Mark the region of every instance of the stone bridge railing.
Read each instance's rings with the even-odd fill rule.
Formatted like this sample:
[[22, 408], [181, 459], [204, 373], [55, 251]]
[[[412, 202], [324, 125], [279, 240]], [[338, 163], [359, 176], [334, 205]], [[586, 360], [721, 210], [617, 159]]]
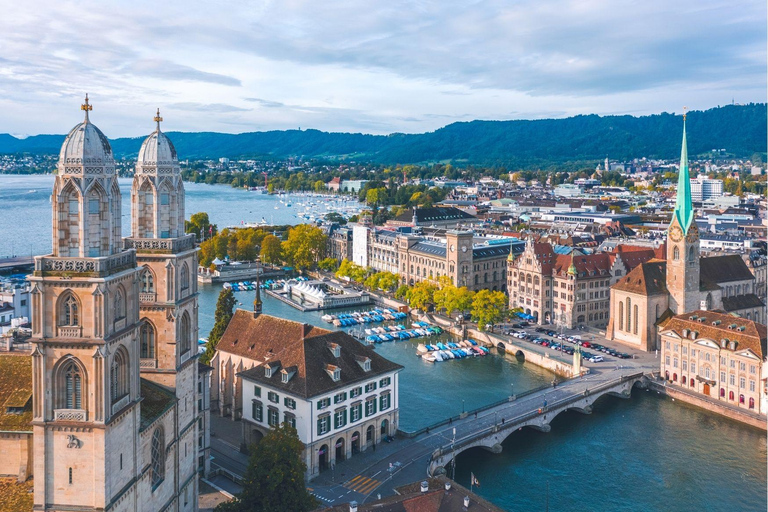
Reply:
[[600, 397], [607, 394], [611, 394], [629, 399], [631, 390], [635, 383], [644, 379], [644, 373], [640, 373], [624, 376], [596, 386], [588, 391], [576, 393], [567, 397], [553, 402], [544, 409], [537, 408], [533, 410], [508, 419], [501, 425], [497, 424], [480, 429], [457, 440], [452, 444], [447, 444], [433, 451], [427, 472], [432, 476], [438, 473], [460, 453], [470, 448], [481, 447], [495, 453], [500, 453], [502, 449], [501, 443], [516, 430], [524, 426], [528, 426], [547, 432], [551, 429], [549, 425], [553, 418], [562, 412], [571, 409], [587, 414], [591, 413], [591, 405]]

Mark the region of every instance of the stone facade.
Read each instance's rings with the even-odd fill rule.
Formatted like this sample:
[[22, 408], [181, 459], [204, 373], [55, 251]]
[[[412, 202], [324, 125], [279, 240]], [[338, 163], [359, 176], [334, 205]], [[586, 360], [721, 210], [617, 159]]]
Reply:
[[[143, 190], [145, 200], [152, 196], [152, 208], [134, 210], [134, 238], [120, 239], [121, 200], [108, 139], [88, 120], [89, 105], [86, 100], [84, 122], [73, 128], [62, 146], [53, 193], [54, 241], [52, 255], [37, 257], [32, 282], [33, 337], [32, 370], [32, 418], [35, 481], [34, 494], [35, 510], [164, 510], [193, 511], [197, 509], [196, 435], [197, 421], [195, 393], [197, 373], [193, 341], [196, 337], [197, 314], [196, 281], [190, 270], [196, 268], [196, 251], [183, 237], [183, 185], [176, 179], [176, 205]], [[160, 132], [159, 128], [143, 143], [136, 174], [149, 169], [151, 145], [171, 144]], [[170, 177], [179, 176], [175, 150], [168, 162], [153, 161], [156, 169], [167, 166]], [[153, 224], [144, 217], [152, 213], [162, 222]]]
[[765, 371], [766, 353], [766, 326], [745, 319], [714, 311], [696, 310], [692, 312], [671, 317], [664, 322], [661, 328], [661, 373], [666, 380], [688, 390], [755, 413], [765, 415], [767, 407]]

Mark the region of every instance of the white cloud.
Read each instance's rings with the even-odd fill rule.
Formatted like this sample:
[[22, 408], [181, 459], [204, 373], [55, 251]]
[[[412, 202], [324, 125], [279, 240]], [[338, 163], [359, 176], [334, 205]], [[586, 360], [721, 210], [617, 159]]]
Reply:
[[766, 101], [766, 5], [752, 0], [613, 0], [520, 0], [343, 2], [296, 0], [117, 2], [35, 0], [6, 5], [0, 23], [0, 132], [63, 133], [80, 118], [77, 112], [83, 92], [90, 91], [95, 107], [93, 118], [109, 136], [139, 135], [152, 129], [153, 108], [161, 106], [168, 130], [207, 131], [241, 131], [300, 127], [377, 133], [429, 131], [456, 120], [556, 117], [585, 113], [650, 113], [680, 110], [683, 105], [702, 109], [729, 102]]

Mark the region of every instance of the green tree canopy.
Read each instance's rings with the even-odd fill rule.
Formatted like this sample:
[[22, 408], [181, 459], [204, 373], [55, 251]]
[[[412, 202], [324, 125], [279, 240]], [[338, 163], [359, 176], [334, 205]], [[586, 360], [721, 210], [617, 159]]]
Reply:
[[205, 352], [201, 357], [200, 361], [208, 365], [215, 353], [216, 347], [233, 315], [234, 309], [237, 302], [233, 292], [231, 288], [223, 288], [220, 292], [217, 302], [215, 314], [215, 323], [209, 334]]
[[426, 310], [427, 306], [434, 303], [434, 295], [437, 288], [434, 284], [428, 281], [422, 281], [415, 284], [411, 289], [409, 297], [409, 303], [412, 308]]
[[261, 261], [268, 264], [276, 265], [282, 263], [282, 243], [279, 238], [274, 235], [270, 234], [262, 239], [260, 254]]
[[339, 262], [335, 258], [329, 257], [318, 262], [318, 267], [323, 270], [329, 272], [335, 271], [339, 265]]
[[302, 457], [304, 446], [298, 437], [296, 429], [284, 423], [271, 429], [269, 433], [263, 437], [261, 441], [251, 448], [251, 454], [243, 485], [243, 490], [231, 501], [216, 506], [216, 512], [308, 512], [317, 506], [315, 499], [305, 488], [304, 475], [307, 469]]
[[499, 322], [505, 318], [507, 314], [507, 297], [503, 292], [484, 289], [475, 293], [472, 301], [471, 312], [473, 320], [478, 323], [478, 329], [483, 330], [488, 326]]
[[283, 254], [286, 260], [299, 269], [306, 269], [312, 267], [325, 256], [327, 236], [318, 227], [305, 224], [300, 224], [290, 229], [288, 233], [288, 239], [282, 244]]

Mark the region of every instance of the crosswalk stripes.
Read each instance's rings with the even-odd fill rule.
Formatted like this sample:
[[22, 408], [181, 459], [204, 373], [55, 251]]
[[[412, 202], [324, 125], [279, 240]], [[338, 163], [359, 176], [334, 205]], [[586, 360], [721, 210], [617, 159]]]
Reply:
[[344, 484], [344, 488], [345, 487], [361, 494], [367, 494], [374, 490], [380, 483], [378, 480], [373, 479], [360, 475], [358, 475], [350, 480]]
[[313, 493], [311, 493], [312, 495], [321, 500], [327, 503], [332, 504], [333, 502], [333, 500], [317, 494]]

